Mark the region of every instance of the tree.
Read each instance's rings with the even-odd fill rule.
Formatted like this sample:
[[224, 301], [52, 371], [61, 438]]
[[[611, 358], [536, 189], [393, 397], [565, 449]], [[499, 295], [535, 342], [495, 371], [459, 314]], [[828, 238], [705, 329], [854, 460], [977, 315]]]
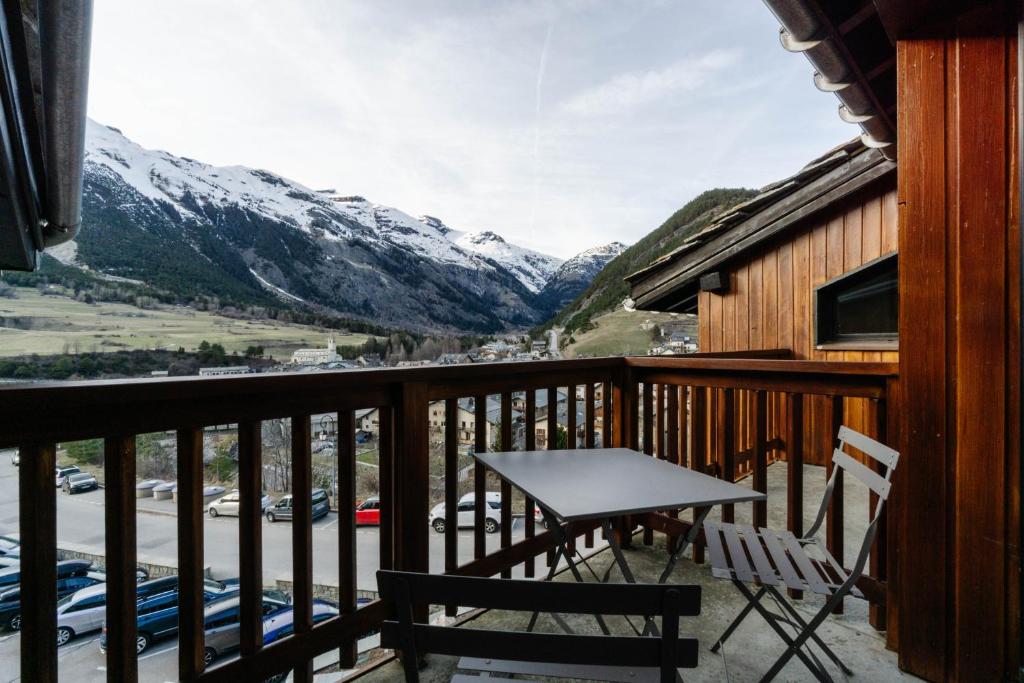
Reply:
[[78, 441], [65, 444], [66, 457], [79, 464], [98, 465], [103, 464], [104, 457], [103, 441], [100, 439], [91, 439], [93, 440]]
[[279, 419], [262, 421], [263, 458], [264, 468], [269, 468], [267, 487], [277, 491], [291, 491], [291, 464], [292, 460], [291, 445], [292, 431], [290, 421]]

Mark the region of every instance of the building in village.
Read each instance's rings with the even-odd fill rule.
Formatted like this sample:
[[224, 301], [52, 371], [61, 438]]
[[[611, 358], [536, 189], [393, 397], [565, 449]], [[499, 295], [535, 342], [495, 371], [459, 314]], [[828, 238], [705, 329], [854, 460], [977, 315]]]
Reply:
[[331, 363], [340, 360], [337, 351], [335, 339], [332, 334], [327, 340], [327, 344], [326, 348], [322, 348], [299, 349], [293, 352], [291, 362], [294, 365], [319, 365]]

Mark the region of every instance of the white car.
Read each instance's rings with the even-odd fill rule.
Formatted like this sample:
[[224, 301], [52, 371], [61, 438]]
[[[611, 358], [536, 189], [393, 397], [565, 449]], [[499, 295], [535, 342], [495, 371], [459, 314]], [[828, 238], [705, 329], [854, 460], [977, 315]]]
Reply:
[[[485, 513], [484, 529], [486, 533], [496, 533], [500, 528], [501, 493], [497, 492], [485, 492], [485, 499], [486, 506]], [[471, 492], [462, 497], [458, 502], [457, 515], [457, 522], [458, 528], [473, 528], [475, 524], [475, 493]], [[445, 504], [441, 502], [430, 511], [429, 523], [437, 533], [444, 533], [447, 523]]]
[[76, 466], [69, 466], [61, 467], [56, 467], [55, 476], [56, 487], [62, 487], [69, 476], [80, 473], [82, 471]]
[[[208, 505], [208, 514], [212, 517], [217, 517], [221, 515], [232, 516], [238, 516], [240, 505], [240, 492], [236, 489]], [[272, 502], [269, 495], [264, 494], [261, 499], [261, 514], [265, 512], [270, 506]]]

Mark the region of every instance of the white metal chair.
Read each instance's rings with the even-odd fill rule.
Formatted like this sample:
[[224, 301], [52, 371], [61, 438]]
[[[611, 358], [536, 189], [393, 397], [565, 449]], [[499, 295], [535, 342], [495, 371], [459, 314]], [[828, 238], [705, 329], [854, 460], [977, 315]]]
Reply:
[[[810, 530], [800, 539], [790, 532], [762, 528], [755, 530], [751, 525], [704, 521], [704, 529], [714, 577], [731, 580], [749, 602], [711, 648], [716, 653], [752, 609], [760, 613], [787, 645], [787, 649], [761, 680], [771, 681], [795, 654], [821, 682], [832, 680], [825, 668], [806, 644], [811, 639], [848, 675], [853, 673], [814, 632], [846, 595], [865, 598], [855, 584], [861, 576], [875, 538], [879, 519], [891, 488], [891, 477], [899, 458], [899, 453], [881, 443], [843, 425], [838, 432], [839, 446], [833, 452], [833, 468], [816, 518]], [[824, 520], [835, 488], [842, 486], [844, 470], [854, 476], [879, 496], [853, 569], [846, 571], [816, 536]], [[807, 622], [779, 590], [784, 586], [792, 590], [809, 591], [826, 597], [825, 605]], [[884, 474], [880, 474], [852, 457], [843, 450], [848, 444], [881, 464]], [[782, 614], [770, 612], [761, 602], [766, 593], [778, 604]], [[747, 585], [754, 583], [761, 584], [755, 594]], [[792, 636], [782, 627], [787, 624], [797, 632]]]

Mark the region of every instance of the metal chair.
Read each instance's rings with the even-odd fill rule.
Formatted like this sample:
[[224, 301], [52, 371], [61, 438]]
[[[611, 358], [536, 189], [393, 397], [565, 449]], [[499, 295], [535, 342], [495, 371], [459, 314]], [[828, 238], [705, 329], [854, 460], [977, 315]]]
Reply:
[[[460, 656], [459, 668], [496, 673], [638, 683], [674, 683], [679, 680], [678, 668], [697, 666], [698, 652], [697, 639], [679, 636], [679, 617], [699, 615], [701, 587], [687, 585], [568, 583], [436, 575], [381, 570], [376, 573], [380, 595], [389, 613], [381, 628], [381, 646], [401, 651], [406, 683], [418, 683], [420, 655], [427, 653]], [[438, 626], [413, 622], [413, 605], [449, 605], [517, 611], [549, 611], [566, 613], [644, 616], [654, 614], [662, 616], [663, 625], [661, 638], [504, 631]], [[511, 680], [502, 678], [456, 675], [452, 680], [458, 682]]]
[[[822, 664], [806, 644], [811, 639], [847, 675], [853, 673], [816, 634], [816, 629], [847, 595], [865, 598], [856, 585], [865, 567], [885, 502], [891, 490], [891, 477], [899, 458], [898, 452], [843, 425], [838, 432], [839, 446], [833, 452], [833, 468], [816, 518], [810, 530], [800, 539], [790, 532], [762, 528], [755, 530], [751, 525], [704, 521], [704, 529], [714, 577], [731, 580], [749, 602], [711, 648], [716, 653], [752, 609], [760, 613], [787, 645], [787, 649], [761, 680], [771, 681], [793, 656], [797, 656], [820, 681], [832, 680]], [[849, 572], [832, 556], [816, 535], [824, 520], [835, 488], [842, 485], [844, 472], [851, 474], [875, 493], [878, 499], [854, 566]], [[827, 597], [824, 606], [807, 622], [779, 590], [783, 585], [791, 590], [808, 591]], [[854, 447], [880, 464], [884, 474], [880, 474], [844, 452], [846, 444]], [[760, 601], [767, 594], [774, 599], [783, 614], [770, 612]], [[788, 625], [797, 632], [794, 638], [782, 627]], [[747, 585], [754, 583], [761, 584], [755, 594]]]

